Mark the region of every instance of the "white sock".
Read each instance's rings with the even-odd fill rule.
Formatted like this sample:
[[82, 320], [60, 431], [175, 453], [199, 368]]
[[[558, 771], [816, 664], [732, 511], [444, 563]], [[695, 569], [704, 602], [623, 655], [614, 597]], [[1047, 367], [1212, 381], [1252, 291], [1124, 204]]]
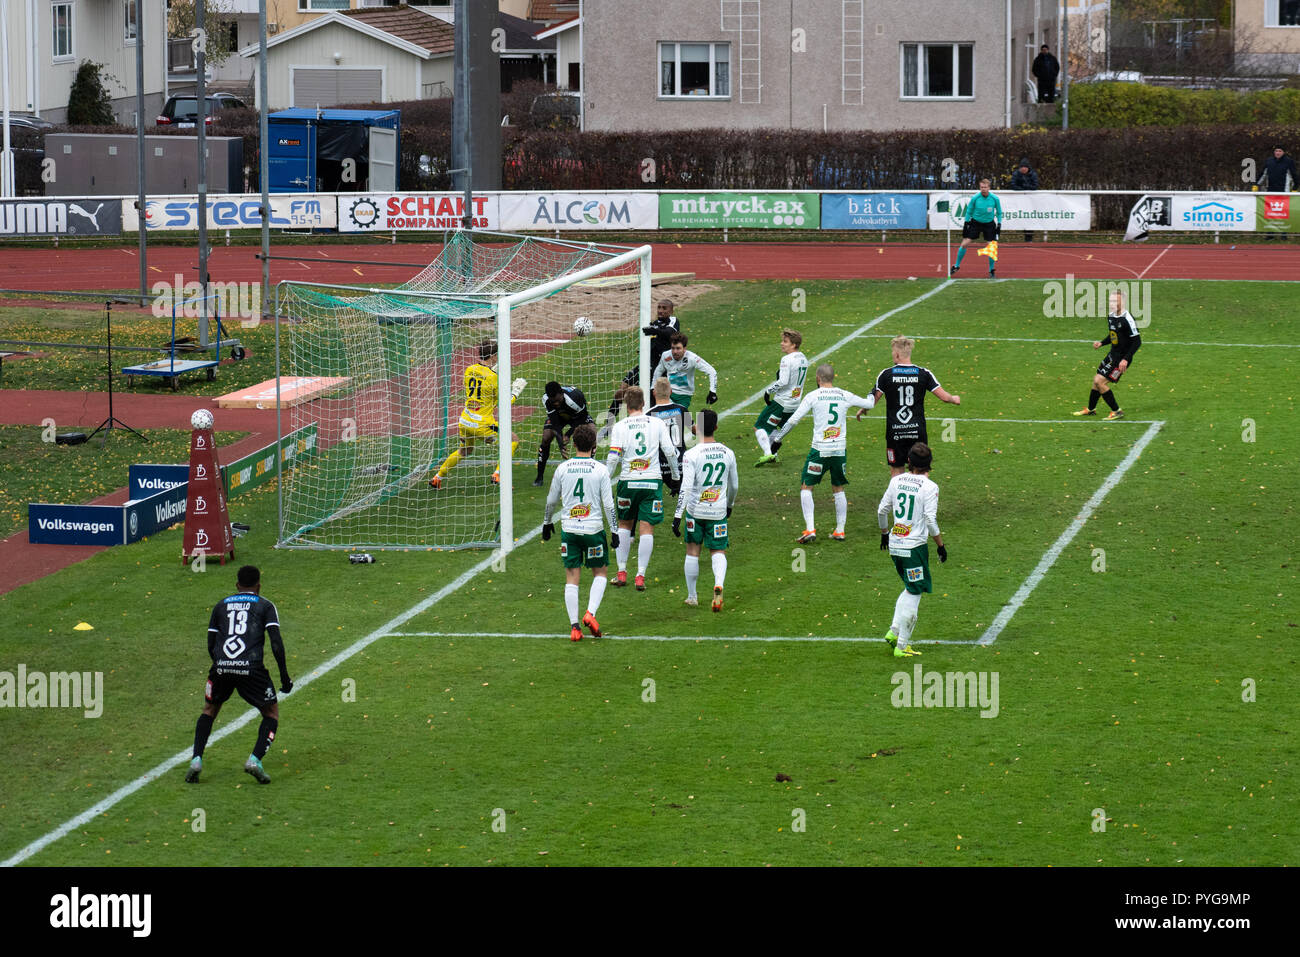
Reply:
[[916, 623], [921, 595], [912, 593], [904, 589], [897, 601], [891, 630], [898, 636], [900, 645], [906, 646], [910, 639]]
[[639, 541], [638, 554], [638, 575], [645, 576], [654, 544], [654, 538], [653, 534], [640, 535]]
[[814, 519], [814, 509], [812, 491], [809, 489], [801, 489], [800, 496], [801, 504], [805, 525], [805, 531], [811, 531], [815, 530]]
[[834, 493], [834, 501], [836, 517], [836, 531], [844, 534], [847, 515], [847, 497], [844, 491]]
[[631, 531], [628, 529], [620, 529], [619, 534], [619, 543], [616, 552], [617, 566], [619, 571], [625, 572], [631, 549]]
[[759, 446], [764, 455], [771, 455], [771, 442], [769, 433], [763, 429], [756, 429], [756, 438]]
[[598, 609], [606, 589], [608, 579], [607, 576], [594, 576], [589, 595], [587, 610], [594, 616]]
[[722, 551], [713, 551], [711, 557], [715, 587], [723, 587], [725, 580], [727, 568], [726, 552]]
[[569, 616], [569, 620], [571, 624], [579, 622], [579, 586], [576, 584], [565, 584], [565, 605]]
[[684, 567], [688, 593], [688, 597], [693, 598], [697, 597], [697, 584], [699, 576], [699, 556], [688, 555], [685, 559], [685, 563]]

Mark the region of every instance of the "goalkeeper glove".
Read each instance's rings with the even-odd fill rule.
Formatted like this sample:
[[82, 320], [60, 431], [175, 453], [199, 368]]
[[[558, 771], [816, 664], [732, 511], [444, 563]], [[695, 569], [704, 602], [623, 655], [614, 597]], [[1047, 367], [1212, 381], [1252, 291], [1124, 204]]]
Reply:
[[881, 531], [880, 550], [888, 550], [889, 532], [887, 531]]
[[643, 334], [651, 336], [655, 335], [658, 331], [652, 326], [643, 326], [642, 329]]
[[549, 541], [553, 534], [554, 530], [554, 523], [548, 522], [543, 524], [542, 529], [542, 541]]
[[522, 393], [527, 384], [527, 380], [521, 377], [515, 379], [512, 384], [511, 395], [513, 400], [517, 399]]
[[675, 536], [681, 538], [681, 517], [678, 516], [673, 518], [672, 531]]
[[937, 553], [941, 563], [943, 563], [947, 561], [948, 556], [946, 547], [942, 545], [938, 545], [937, 549]]
[[766, 391], [763, 396], [764, 404], [771, 404], [772, 398], [772, 394], [770, 391]]
[[718, 399], [717, 393], [711, 390], [707, 396], [706, 402], [711, 405], [717, 403]]
[[282, 674], [281, 677], [281, 683], [280, 692], [286, 695], [290, 693], [293, 687], [293, 683], [287, 676]]
[[619, 532], [615, 530], [611, 532], [610, 541], [610, 545], [611, 549], [617, 550], [619, 546]]

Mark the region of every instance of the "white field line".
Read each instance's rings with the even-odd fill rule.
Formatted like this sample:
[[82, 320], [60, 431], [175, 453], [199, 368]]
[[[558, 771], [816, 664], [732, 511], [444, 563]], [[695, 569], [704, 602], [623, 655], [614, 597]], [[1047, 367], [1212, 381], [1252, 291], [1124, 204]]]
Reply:
[[1163, 420], [1152, 424], [1102, 485], [1084, 505], [1068, 527], [1042, 557], [1036, 567], [980, 638], [978, 644], [986, 646], [992, 644], [1045, 576], [1060, 555], [1095, 512], [1110, 491], [1115, 488], [1163, 426]]
[[[916, 341], [972, 341], [1088, 344], [1096, 340], [997, 337], [934, 336], [915, 336]], [[1196, 346], [1262, 348], [1300, 348], [1300, 344], [1242, 343], [1230, 343], [1187, 341], [1183, 342], [1177, 341], [1154, 340], [1149, 342], [1144, 342], [1142, 346]], [[861, 335], [861, 338], [874, 338], [893, 339], [890, 334]], [[846, 327], [853, 325], [848, 323], [835, 323], [831, 326]]]
[[[809, 367], [813, 369], [819, 361], [835, 352], [868, 330], [889, 318], [912, 307], [942, 291], [955, 282], [950, 277], [933, 289], [900, 306], [893, 309], [855, 328], [855, 330], [809, 360]], [[763, 396], [764, 390], [759, 391], [719, 414], [719, 419], [744, 411], [749, 405]]]
[[[164, 761], [131, 782], [118, 789], [85, 811], [36, 840], [0, 863], [1, 867], [12, 867], [24, 862], [57, 840], [88, 823], [150, 783], [183, 764], [188, 764], [193, 748], [188, 748]], [[323, 676], [422, 612], [457, 591], [496, 560], [495, 552], [442, 588], [357, 641], [294, 683], [297, 691]], [[251, 709], [212, 735], [208, 743], [218, 741], [243, 728], [261, 713]], [[542, 531], [539, 526], [519, 539], [515, 547], [525, 544]]]
[[1159, 260], [1171, 250], [1173, 246], [1169, 245], [1154, 258], [1142, 272], [1138, 274], [1137, 279], [1141, 280]]
[[[703, 636], [681, 635], [676, 636], [650, 635], [621, 635], [605, 634], [601, 640], [669, 642], [789, 642], [816, 643], [884, 643], [884, 637], [786, 636]], [[567, 632], [538, 633], [472, 632], [394, 632], [386, 637], [405, 638], [443, 637], [452, 638], [486, 638], [491, 637], [559, 640], [568, 638]], [[977, 645], [978, 640], [924, 640], [913, 644], [958, 645]]]

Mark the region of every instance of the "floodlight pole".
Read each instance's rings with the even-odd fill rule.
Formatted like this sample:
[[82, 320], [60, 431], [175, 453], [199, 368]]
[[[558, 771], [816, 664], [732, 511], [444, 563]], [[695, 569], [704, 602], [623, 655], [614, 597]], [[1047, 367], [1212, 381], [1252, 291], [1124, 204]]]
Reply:
[[136, 76], [137, 86], [136, 101], [137, 123], [137, 166], [138, 188], [137, 193], [139, 261], [139, 294], [143, 303], [147, 295], [147, 231], [145, 223], [146, 204], [145, 151], [144, 69], [143, 62], [145, 4], [137, 2], [136, 41]]
[[454, 172], [462, 177], [461, 184], [464, 195], [461, 227], [467, 231], [473, 228], [472, 186], [471, 103], [470, 56], [470, 28], [468, 4], [467, 0], [454, 0], [454, 20], [455, 70], [453, 90], [453, 127], [454, 137], [452, 145]]
[[261, 311], [264, 318], [267, 314], [267, 298], [270, 293], [269, 196], [269, 159], [267, 145], [269, 141], [267, 51], [267, 21], [266, 0], [259, 0], [259, 53], [258, 57], [259, 143], [259, 179], [261, 190], [261, 235], [262, 269]]
[[196, 46], [196, 116], [198, 161], [197, 184], [198, 206], [198, 264], [201, 302], [199, 320], [199, 346], [205, 350], [208, 346], [208, 271], [207, 200], [206, 125], [207, 119], [205, 74], [206, 62], [205, 0], [195, 0]]
[[1061, 62], [1062, 90], [1062, 130], [1068, 130], [1069, 113], [1068, 106], [1069, 80], [1069, 23], [1068, 0], [1063, 0], [1062, 9], [1062, 39]]

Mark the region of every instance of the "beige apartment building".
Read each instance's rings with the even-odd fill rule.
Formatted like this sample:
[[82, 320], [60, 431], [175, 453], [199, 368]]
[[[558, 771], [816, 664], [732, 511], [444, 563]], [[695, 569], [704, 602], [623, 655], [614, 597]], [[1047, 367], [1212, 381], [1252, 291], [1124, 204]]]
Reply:
[[615, 0], [586, 0], [582, 6], [581, 39], [586, 130], [618, 130], [708, 128], [783, 128], [816, 130], [978, 128], [1010, 126], [1034, 119], [1040, 110], [1029, 90], [1031, 56], [1044, 41], [1055, 50], [1059, 5], [1038, 0], [873, 0], [656, 0], [652, 15], [644, 4]]

